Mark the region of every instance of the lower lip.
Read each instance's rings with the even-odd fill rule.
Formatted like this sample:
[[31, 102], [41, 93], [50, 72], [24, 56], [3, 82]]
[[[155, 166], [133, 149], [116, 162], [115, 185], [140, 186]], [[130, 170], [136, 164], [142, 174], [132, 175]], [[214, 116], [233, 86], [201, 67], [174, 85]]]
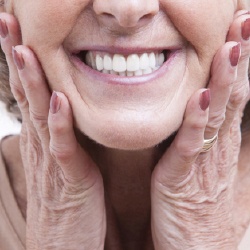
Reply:
[[99, 81], [110, 84], [132, 85], [145, 84], [160, 77], [164, 75], [169, 71], [170, 71], [173, 65], [175, 60], [181, 53], [182, 49], [172, 50], [167, 61], [157, 70], [149, 74], [144, 75], [140, 76], [133, 76], [131, 77], [115, 75], [109, 74], [105, 74], [96, 70], [93, 69], [84, 63], [76, 56], [71, 55], [71, 60], [76, 67], [82, 72], [88, 75], [92, 78]]

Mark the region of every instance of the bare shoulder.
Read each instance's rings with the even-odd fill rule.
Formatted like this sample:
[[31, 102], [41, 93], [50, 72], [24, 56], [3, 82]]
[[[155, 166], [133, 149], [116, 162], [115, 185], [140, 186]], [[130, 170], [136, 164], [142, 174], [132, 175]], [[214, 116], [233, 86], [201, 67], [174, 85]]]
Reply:
[[3, 139], [1, 146], [2, 146], [1, 150], [2, 150], [4, 161], [9, 165], [8, 163], [18, 163], [21, 159], [20, 151], [19, 146], [19, 135], [12, 135], [14, 136], [9, 136]]
[[10, 183], [12, 188], [19, 207], [22, 213], [24, 218], [26, 217], [26, 182], [24, 170], [21, 157], [19, 145], [19, 138], [21, 138], [18, 135], [14, 136], [10, 136], [6, 138], [2, 141], [2, 148], [1, 148], [3, 156], [4, 161], [6, 165], [6, 168]]

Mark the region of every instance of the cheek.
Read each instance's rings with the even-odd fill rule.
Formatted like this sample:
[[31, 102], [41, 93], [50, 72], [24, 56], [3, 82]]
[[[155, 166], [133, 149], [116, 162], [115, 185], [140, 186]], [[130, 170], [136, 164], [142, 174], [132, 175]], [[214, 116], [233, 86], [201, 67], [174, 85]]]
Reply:
[[194, 46], [196, 51], [201, 58], [203, 54], [211, 54], [212, 50], [214, 53], [225, 41], [226, 35], [231, 22], [232, 22], [235, 9], [235, 5], [234, 0], [209, 0], [211, 1], [203, 0], [185, 0], [165, 1], [163, 0], [163, 7], [165, 11], [180, 33], [187, 39], [190, 44]]
[[[29, 46], [35, 50], [45, 50], [49, 48], [58, 48], [63, 42], [65, 38], [71, 31], [77, 19], [84, 7], [88, 4], [89, 0], [52, 0], [18, 0], [16, 3], [16, 10], [15, 14], [19, 21], [21, 29], [23, 41], [23, 44]], [[39, 44], [39, 48], [37, 48], [37, 44]]]

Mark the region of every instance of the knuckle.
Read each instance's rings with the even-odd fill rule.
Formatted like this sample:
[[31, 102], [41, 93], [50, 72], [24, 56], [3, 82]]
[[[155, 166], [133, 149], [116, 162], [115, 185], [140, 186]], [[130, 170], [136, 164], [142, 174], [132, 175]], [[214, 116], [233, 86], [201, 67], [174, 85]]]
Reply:
[[197, 131], [197, 132], [205, 128], [207, 121], [208, 120], [202, 119], [196, 119], [191, 125], [190, 123], [190, 128], [193, 130]]
[[193, 146], [192, 148], [192, 142], [188, 141], [189, 142], [177, 141], [174, 145], [176, 151], [179, 157], [182, 161], [186, 163], [190, 163], [193, 162], [196, 157], [200, 152], [201, 147], [199, 146]]
[[30, 110], [30, 115], [32, 123], [34, 124], [37, 129], [39, 129], [39, 131], [46, 131], [48, 130], [47, 119], [43, 116], [45, 115], [38, 114], [40, 113], [33, 111], [31, 108]]
[[241, 87], [239, 88], [235, 88], [232, 92], [230, 97], [230, 101], [229, 103], [231, 108], [236, 108], [243, 103], [246, 99], [248, 95], [249, 91], [249, 85], [248, 81], [246, 81], [242, 83], [244, 84], [240, 84]]
[[31, 91], [34, 89], [34, 85], [33, 82], [28, 79], [25, 79], [25, 81], [23, 81], [23, 86], [25, 89], [25, 90], [30, 92]]
[[17, 97], [17, 99], [15, 95], [16, 100], [17, 100], [18, 107], [20, 108], [21, 112], [25, 112], [26, 111], [27, 113], [29, 106], [29, 104], [27, 99], [23, 96]]
[[24, 92], [22, 88], [18, 82], [19, 81], [13, 80], [11, 77], [9, 81], [10, 83], [11, 91], [15, 98], [18, 103], [22, 103], [24, 99], [26, 99]]
[[225, 110], [218, 110], [220, 111], [215, 112], [210, 115], [209, 120], [206, 127], [206, 130], [211, 131], [218, 130], [221, 126], [225, 120]]
[[70, 165], [70, 164], [72, 161], [73, 156], [76, 151], [76, 148], [72, 147], [68, 145], [62, 145], [64, 144], [57, 145], [53, 145], [55, 144], [50, 143], [50, 152], [52, 156], [56, 161], [59, 165]]
[[68, 130], [68, 126], [67, 128], [66, 124], [58, 122], [50, 122], [50, 130], [54, 135], [59, 136], [65, 134]]

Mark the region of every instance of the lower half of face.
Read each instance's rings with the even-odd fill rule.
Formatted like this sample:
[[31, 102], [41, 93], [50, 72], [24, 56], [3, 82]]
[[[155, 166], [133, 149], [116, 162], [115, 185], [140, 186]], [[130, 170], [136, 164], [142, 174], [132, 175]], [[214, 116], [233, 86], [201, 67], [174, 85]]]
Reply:
[[147, 148], [158, 144], [169, 136], [178, 129], [181, 124], [187, 103], [191, 95], [198, 89], [206, 86], [208, 78], [211, 59], [201, 66], [193, 47], [186, 44], [169, 53], [160, 67], [154, 71], [137, 76], [124, 76], [124, 73], [119, 73], [100, 71], [88, 66], [85, 61], [80, 59], [76, 56], [66, 57], [64, 49], [57, 51], [56, 56], [46, 58], [51, 62], [46, 73], [48, 77], [50, 85], [53, 90], [62, 91], [69, 99], [73, 112], [77, 128], [93, 140], [107, 147], [131, 150]]
[[[212, 8], [206, 10], [206, 5], [218, 7], [218, 1], [212, 0], [213, 4], [202, 1], [205, 6], [197, 6], [197, 14], [190, 15], [185, 4], [181, 7], [181, 0], [175, 1], [161, 1], [165, 3], [159, 15], [160, 22], [152, 21], [150, 28], [141, 31], [140, 39], [134, 39], [132, 34], [126, 39], [106, 39], [104, 31], [93, 24], [88, 27], [75, 25], [77, 19], [72, 19], [72, 26], [69, 20], [62, 20], [64, 16], [54, 16], [49, 12], [45, 18], [51, 17], [50, 24], [45, 27], [41, 20], [37, 22], [43, 26], [43, 30], [49, 29], [48, 34], [40, 30], [40, 34], [36, 29], [24, 29], [24, 43], [29, 44], [37, 54], [47, 77], [51, 89], [65, 93], [69, 100], [72, 107], [76, 127], [83, 133], [98, 143], [108, 147], [130, 150], [141, 149], [155, 146], [171, 135], [180, 127], [188, 100], [195, 91], [206, 86], [209, 76], [211, 63], [216, 50], [223, 44], [233, 13], [232, 2], [227, 0], [222, 1], [229, 9], [222, 13]], [[53, 42], [51, 46], [38, 45], [38, 41], [33, 38], [41, 36]], [[51, 31], [54, 18], [65, 24], [56, 29], [62, 28], [62, 32]], [[67, 27], [73, 31], [66, 40], [66, 45], [58, 41], [63, 41], [63, 37], [59, 37]], [[197, 1], [189, 0], [194, 10]], [[210, 17], [200, 23], [200, 17]], [[76, 49], [82, 42], [82, 49]], [[82, 39], [77, 39], [78, 31]], [[60, 34], [52, 38], [50, 34]], [[167, 14], [170, 9], [173, 16]], [[152, 28], [159, 31], [152, 33]], [[225, 23], [225, 15], [229, 16]], [[82, 28], [85, 35], [80, 34]], [[223, 23], [217, 23], [223, 19]], [[76, 47], [71, 49], [72, 44]]]

